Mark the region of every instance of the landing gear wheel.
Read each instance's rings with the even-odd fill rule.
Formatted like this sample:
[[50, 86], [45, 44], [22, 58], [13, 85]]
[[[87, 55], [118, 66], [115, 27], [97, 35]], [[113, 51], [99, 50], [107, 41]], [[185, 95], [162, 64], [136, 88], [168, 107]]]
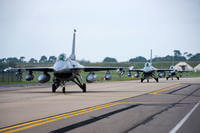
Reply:
[[179, 77], [177, 77], [177, 80], [179, 80]]
[[83, 83], [82, 89], [85, 94], [86, 91], [86, 85], [87, 84]]
[[168, 77], [166, 77], [166, 80], [168, 80]]
[[156, 78], [156, 82], [159, 82], [158, 78]]
[[65, 87], [63, 87], [62, 90], [63, 93], [65, 93]]
[[145, 79], [141, 78], [141, 82], [143, 82], [143, 80]]
[[56, 85], [54, 84], [52, 84], [52, 92], [55, 93], [56, 91]]
[[149, 79], [147, 79], [147, 83], [149, 83]]

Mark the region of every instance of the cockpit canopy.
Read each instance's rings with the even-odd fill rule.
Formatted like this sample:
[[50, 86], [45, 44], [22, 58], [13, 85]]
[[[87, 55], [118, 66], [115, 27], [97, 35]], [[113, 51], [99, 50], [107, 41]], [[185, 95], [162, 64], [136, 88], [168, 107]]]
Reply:
[[174, 66], [170, 66], [171, 71], [172, 70], [175, 69]]
[[66, 60], [66, 54], [63, 53], [58, 56], [58, 60], [66, 61], [64, 60]]
[[149, 67], [150, 65], [150, 63], [148, 61], [146, 64], [145, 62], [145, 67]]

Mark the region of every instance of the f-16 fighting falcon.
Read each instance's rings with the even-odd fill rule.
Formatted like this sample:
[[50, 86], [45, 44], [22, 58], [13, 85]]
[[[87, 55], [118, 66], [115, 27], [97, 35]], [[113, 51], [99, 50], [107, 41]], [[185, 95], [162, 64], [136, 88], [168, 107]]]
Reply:
[[4, 70], [5, 71], [9, 71], [14, 70], [12, 71], [17, 71], [16, 73], [17, 77], [22, 77], [22, 72], [24, 71], [28, 71], [28, 75], [26, 75], [25, 79], [28, 81], [30, 81], [34, 79], [33, 71], [37, 71], [42, 72], [44, 73], [38, 77], [38, 81], [41, 83], [44, 83], [49, 81], [51, 77], [50, 76], [49, 72], [52, 72], [54, 76], [53, 78], [52, 91], [52, 92], [56, 92], [56, 90], [58, 87], [62, 87], [62, 90], [64, 94], [65, 92], [65, 84], [67, 81], [71, 81], [78, 85], [82, 90], [84, 92], [86, 92], [86, 85], [87, 84], [83, 83], [80, 73], [81, 70], [86, 72], [90, 72], [86, 79], [88, 83], [89, 82], [93, 82], [94, 81], [96, 76], [95, 77], [94, 71], [107, 71], [105, 77], [107, 78], [105, 79], [110, 79], [111, 77], [109, 70], [122, 70], [122, 68], [116, 67], [105, 67], [85, 66], [81, 65], [76, 61], [75, 50], [75, 43], [76, 31], [74, 28], [73, 39], [72, 48], [72, 52], [69, 58], [66, 58], [66, 54], [60, 54], [55, 64], [51, 67], [36, 67], [16, 68], [12, 68], [10, 67]]
[[[168, 76], [166, 77], [167, 81], [170, 77], [173, 81], [173, 77], [176, 77], [178, 81], [180, 78], [181, 77], [182, 77], [183, 72], [186, 72], [187, 73], [191, 71], [182, 70], [178, 70], [175, 68], [176, 67], [172, 65], [172, 67], [171, 65], [169, 69], [172, 70], [168, 72]], [[181, 76], [178, 76], [178, 72], [179, 74]]]
[[[158, 69], [153, 66], [152, 65], [152, 51], [151, 49], [150, 62], [146, 62], [144, 65], [144, 68], [142, 69], [130, 69], [129, 72], [133, 71], [136, 72], [134, 76], [137, 78], [140, 76], [140, 72], [142, 73], [141, 82], [143, 82], [146, 78], [147, 80], [148, 83], [149, 81], [149, 80], [151, 77], [155, 79], [157, 83], [158, 82], [159, 82], [158, 78], [159, 77], [157, 76], [162, 77], [164, 76], [166, 71], [170, 71], [172, 70], [164, 69]], [[155, 72], [158, 72], [158, 76], [155, 74]]]

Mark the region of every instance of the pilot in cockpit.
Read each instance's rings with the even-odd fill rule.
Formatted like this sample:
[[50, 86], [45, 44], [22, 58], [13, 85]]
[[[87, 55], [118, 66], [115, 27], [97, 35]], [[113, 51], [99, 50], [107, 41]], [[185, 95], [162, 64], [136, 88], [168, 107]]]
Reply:
[[63, 53], [58, 56], [58, 60], [65, 61], [66, 59], [66, 54]]

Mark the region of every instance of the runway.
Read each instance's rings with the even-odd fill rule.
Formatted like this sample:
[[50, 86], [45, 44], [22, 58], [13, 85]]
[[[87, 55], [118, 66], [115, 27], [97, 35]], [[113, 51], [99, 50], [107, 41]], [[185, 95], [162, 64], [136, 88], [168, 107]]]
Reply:
[[76, 85], [68, 85], [66, 88], [67, 93], [63, 94], [59, 89], [56, 93], [51, 93], [51, 88], [47, 87], [30, 87], [30, 86], [18, 88], [12, 87], [7, 89], [4, 87], [0, 88], [0, 100], [0, 132], [94, 132], [98, 133], [103, 132], [114, 132], [118, 133], [131, 132], [143, 133], [150, 132], [199, 132], [200, 130], [199, 124], [200, 120], [199, 115], [200, 111], [200, 107], [199, 103], [200, 99], [200, 78], [183, 78], [179, 80], [170, 80], [160, 79], [159, 84], [152, 80], [148, 83], [140, 83], [140, 81], [124, 81], [104, 82], [100, 82], [89, 84], [87, 84], [87, 93], [83, 93]]

